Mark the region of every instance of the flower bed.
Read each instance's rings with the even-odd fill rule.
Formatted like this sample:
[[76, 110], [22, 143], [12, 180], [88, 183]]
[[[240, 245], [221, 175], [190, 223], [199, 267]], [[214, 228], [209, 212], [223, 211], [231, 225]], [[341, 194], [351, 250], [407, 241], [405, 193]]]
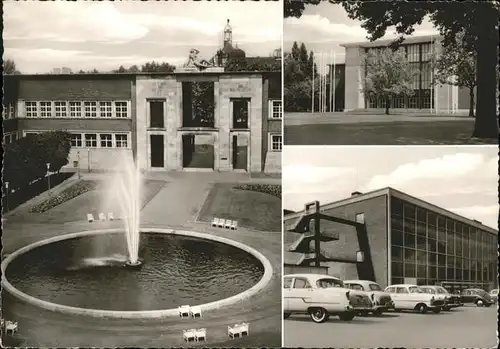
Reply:
[[42, 213], [76, 197], [92, 190], [95, 190], [97, 186], [97, 183], [93, 181], [81, 181], [65, 189], [59, 193], [51, 197], [46, 200], [31, 207], [30, 210], [31, 213]]
[[240, 184], [234, 186], [233, 189], [246, 190], [269, 194], [281, 199], [281, 185], [273, 184]]

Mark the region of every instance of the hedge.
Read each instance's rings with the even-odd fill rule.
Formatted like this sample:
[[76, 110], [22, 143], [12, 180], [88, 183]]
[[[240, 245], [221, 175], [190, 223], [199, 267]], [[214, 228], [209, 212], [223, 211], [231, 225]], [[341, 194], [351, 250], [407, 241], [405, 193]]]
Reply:
[[281, 199], [281, 185], [273, 184], [240, 184], [234, 186], [233, 189], [246, 190], [269, 194]]

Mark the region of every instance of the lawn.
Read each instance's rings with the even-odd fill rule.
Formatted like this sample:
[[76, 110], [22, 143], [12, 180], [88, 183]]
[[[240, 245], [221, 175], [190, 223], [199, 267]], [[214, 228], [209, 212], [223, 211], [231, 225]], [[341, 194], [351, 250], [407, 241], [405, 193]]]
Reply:
[[[34, 223], [43, 223], [60, 224], [68, 222], [79, 221], [85, 220], [88, 213], [92, 213], [96, 219], [99, 212], [113, 212], [118, 219], [119, 207], [117, 202], [106, 197], [105, 192], [100, 188], [101, 182], [97, 181], [95, 184], [96, 189], [84, 192], [42, 213], [30, 213], [29, 209], [23, 210], [10, 217], [9, 220], [14, 221], [20, 221]], [[141, 204], [143, 208], [160, 190], [164, 186], [166, 182], [159, 180], [147, 180], [144, 185], [142, 193]], [[79, 181], [63, 191], [69, 191], [80, 186], [83, 181]], [[49, 198], [44, 201], [52, 200], [53, 199]], [[38, 205], [45, 205], [43, 202]], [[56, 195], [59, 193], [54, 193], [51, 195]], [[93, 181], [84, 181], [88, 183]]]
[[234, 189], [235, 184], [227, 183], [216, 183], [211, 190], [202, 208], [198, 217], [198, 221], [210, 222], [213, 217], [236, 220], [240, 226], [260, 231], [281, 232], [281, 200], [273, 195], [246, 190]]
[[474, 123], [466, 121], [424, 121], [414, 122], [397, 121], [382, 123], [367, 122], [346, 124], [334, 123], [310, 124], [304, 125], [284, 126], [285, 145], [439, 145], [448, 144], [452, 145], [469, 144], [498, 144], [498, 139], [477, 139], [469, 137], [473, 133]]

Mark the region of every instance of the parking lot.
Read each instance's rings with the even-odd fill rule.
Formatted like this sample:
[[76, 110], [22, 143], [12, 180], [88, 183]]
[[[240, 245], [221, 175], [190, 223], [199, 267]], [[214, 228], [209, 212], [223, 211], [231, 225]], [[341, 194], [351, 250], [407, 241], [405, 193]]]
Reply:
[[325, 323], [319, 324], [313, 323], [309, 316], [301, 315], [294, 315], [284, 321], [284, 347], [337, 347], [342, 348], [372, 347], [453, 348], [451, 347], [488, 348], [497, 347], [497, 307], [483, 308], [472, 306], [464, 306], [447, 312], [422, 314], [407, 312], [398, 313], [394, 312], [388, 312], [379, 317], [368, 316], [356, 317], [350, 322], [344, 322], [333, 316]]

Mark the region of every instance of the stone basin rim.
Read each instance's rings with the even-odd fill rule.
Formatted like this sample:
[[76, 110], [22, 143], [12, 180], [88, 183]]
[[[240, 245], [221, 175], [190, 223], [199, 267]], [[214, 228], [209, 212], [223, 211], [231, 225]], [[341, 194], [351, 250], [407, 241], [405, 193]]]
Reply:
[[[179, 317], [178, 308], [168, 309], [137, 311], [120, 311], [74, 307], [46, 301], [29, 295], [15, 288], [6, 278], [6, 270], [11, 261], [21, 255], [39, 247], [57, 242], [76, 238], [83, 237], [116, 233], [123, 233], [123, 229], [116, 228], [112, 229], [107, 229], [89, 230], [60, 235], [35, 242], [23, 247], [8, 255], [1, 263], [2, 278], [1, 283], [3, 288], [8, 292], [17, 298], [25, 302], [43, 309], [56, 312], [73, 315], [80, 315], [101, 318], [144, 319], [164, 318], [169, 317]], [[226, 244], [240, 249], [250, 254], [259, 260], [264, 268], [264, 273], [260, 280], [250, 288], [240, 293], [230, 297], [204, 304], [191, 304], [191, 306], [200, 306], [203, 311], [209, 311], [233, 304], [246, 299], [256, 294], [268, 285], [272, 278], [273, 274], [273, 267], [267, 258], [261, 253], [255, 249], [242, 243], [226, 238], [214, 235], [190, 230], [186, 230], [151, 227], [144, 227], [139, 230], [144, 233], [167, 234], [194, 237]]]

